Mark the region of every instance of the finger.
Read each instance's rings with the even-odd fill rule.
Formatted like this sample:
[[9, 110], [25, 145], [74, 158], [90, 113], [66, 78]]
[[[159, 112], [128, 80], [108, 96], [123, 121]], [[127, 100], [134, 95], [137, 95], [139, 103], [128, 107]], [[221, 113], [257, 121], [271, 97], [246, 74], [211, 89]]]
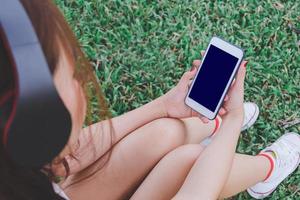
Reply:
[[242, 66], [240, 67], [236, 78], [235, 85], [240, 88], [243, 88], [244, 84], [245, 77], [246, 71], [246, 66], [247, 62], [246, 61], [242, 61], [244, 62], [240, 65]]
[[192, 64], [192, 67], [196, 67], [198, 69], [201, 63], [201, 61], [199, 60], [194, 60]]
[[247, 60], [243, 60], [241, 64], [239, 65], [242, 67], [246, 67], [246, 66], [248, 62]]
[[190, 110], [192, 110], [191, 113], [191, 117], [198, 117], [199, 115], [200, 114], [192, 109]]
[[231, 85], [232, 86], [235, 84], [236, 78], [234, 78]]
[[206, 124], [209, 123], [209, 119], [208, 119], [197, 112], [192, 109], [191, 113], [192, 117], [196, 117], [197, 116], [202, 122]]
[[219, 111], [219, 112], [220, 115], [224, 115], [228, 112], [225, 110], [226, 109], [222, 107]]
[[184, 73], [180, 80], [181, 84], [182, 82], [184, 86], [185, 85], [186, 88], [186, 83], [187, 85], [191, 78], [192, 79], [196, 74], [197, 70], [198, 69], [194, 68], [190, 71], [188, 71]]
[[189, 89], [190, 88], [193, 81], [194, 80], [190, 80], [188, 84]]
[[206, 124], [210, 122], [209, 121], [205, 116], [204, 118], [201, 114], [199, 117], [202, 122]]
[[192, 80], [195, 76], [197, 71], [195, 67], [192, 71], [185, 72], [181, 78], [177, 86], [178, 86], [180, 90], [185, 91], [189, 88], [190, 85]]
[[201, 50], [201, 56], [203, 57], [205, 55], [205, 51], [203, 50]]
[[[245, 67], [246, 67], [246, 66], [248, 62], [248, 61], [243, 60], [240, 65], [240, 68]], [[236, 77], [235, 77], [232, 82], [231, 86], [233, 86], [234, 85], [236, 81]], [[237, 74], [237, 76], [238, 76], [238, 75]]]
[[229, 100], [229, 96], [227, 94], [224, 99], [225, 102]]

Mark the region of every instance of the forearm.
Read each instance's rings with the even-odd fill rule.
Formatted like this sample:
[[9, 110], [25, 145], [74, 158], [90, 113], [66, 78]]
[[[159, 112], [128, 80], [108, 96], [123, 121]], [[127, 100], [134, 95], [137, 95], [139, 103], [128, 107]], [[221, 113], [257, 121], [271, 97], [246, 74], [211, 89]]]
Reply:
[[226, 182], [229, 173], [231, 168], [232, 162], [236, 147], [241, 127], [241, 120], [235, 120], [230, 116], [226, 117], [228, 118], [224, 118], [222, 125], [216, 136], [210, 145], [202, 152], [200, 156], [195, 163], [185, 181], [182, 187], [177, 194], [174, 199], [217, 199], [219, 194]]

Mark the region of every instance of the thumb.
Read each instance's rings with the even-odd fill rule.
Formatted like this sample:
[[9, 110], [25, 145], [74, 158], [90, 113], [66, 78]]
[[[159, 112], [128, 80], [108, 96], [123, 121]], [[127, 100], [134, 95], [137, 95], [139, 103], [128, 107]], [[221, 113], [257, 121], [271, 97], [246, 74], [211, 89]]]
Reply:
[[184, 73], [180, 80], [180, 82], [186, 83], [190, 83], [188, 82], [196, 75], [197, 69], [196, 67], [193, 67], [191, 70]]

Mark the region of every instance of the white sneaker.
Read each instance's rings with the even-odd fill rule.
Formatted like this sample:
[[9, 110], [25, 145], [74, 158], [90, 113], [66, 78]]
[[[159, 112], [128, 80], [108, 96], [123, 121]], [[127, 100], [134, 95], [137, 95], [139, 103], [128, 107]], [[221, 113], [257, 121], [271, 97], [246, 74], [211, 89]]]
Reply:
[[[258, 106], [255, 103], [247, 102], [243, 104], [244, 110], [244, 119], [243, 124], [241, 130], [242, 131], [243, 131], [249, 128], [254, 124], [257, 119], [259, 114], [259, 110]], [[206, 146], [211, 143], [212, 137], [215, 134], [212, 134], [212, 135], [204, 139], [201, 143], [202, 145]], [[219, 128], [222, 120], [218, 120], [220, 121]]]
[[[266, 180], [255, 185], [247, 189], [247, 191], [253, 198], [260, 199], [264, 198], [271, 194], [282, 181], [286, 178], [299, 166], [300, 160], [300, 135], [296, 133], [286, 133], [270, 146], [260, 152], [271, 156], [270, 157], [274, 159], [274, 166], [273, 170], [270, 175]], [[274, 152], [275, 156], [272, 156], [272, 153], [268, 153], [268, 151]]]
[[255, 103], [247, 102], [243, 104], [244, 110], [244, 118], [243, 125], [241, 131], [243, 131], [249, 128], [254, 124], [257, 119], [259, 115], [259, 110], [258, 106]]

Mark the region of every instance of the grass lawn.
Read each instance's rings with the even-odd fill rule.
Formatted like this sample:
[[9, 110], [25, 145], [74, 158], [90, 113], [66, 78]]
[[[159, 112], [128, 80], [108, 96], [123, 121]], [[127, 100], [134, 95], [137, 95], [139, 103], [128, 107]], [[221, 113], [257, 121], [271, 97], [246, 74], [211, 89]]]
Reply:
[[[262, 111], [257, 123], [240, 137], [238, 152], [254, 155], [285, 132], [292, 131], [300, 132], [300, 124], [284, 128], [280, 122], [284, 120], [294, 120], [300, 117], [300, 49], [299, 45], [300, 35], [294, 32], [288, 27], [289, 22], [300, 29], [300, 1], [295, 0], [283, 1], [257, 1], [253, 0], [241, 1], [237, 0], [227, 1], [205, 1], [195, 0], [191, 1], [171, 0], [152, 1], [148, 0], [109, 1], [99, 0], [56, 0], [76, 34], [89, 58], [95, 67], [95, 71], [101, 82], [105, 93], [110, 103], [113, 114], [118, 115], [142, 105], [161, 95], [173, 87], [185, 71], [190, 69], [193, 60], [200, 58], [200, 50], [205, 49], [212, 35], [217, 35], [244, 48], [246, 53], [245, 59], [249, 61], [246, 80], [245, 95], [246, 101], [256, 102]], [[281, 184], [269, 199], [300, 199], [300, 168]], [[251, 199], [247, 193], [238, 194], [234, 199]]]

